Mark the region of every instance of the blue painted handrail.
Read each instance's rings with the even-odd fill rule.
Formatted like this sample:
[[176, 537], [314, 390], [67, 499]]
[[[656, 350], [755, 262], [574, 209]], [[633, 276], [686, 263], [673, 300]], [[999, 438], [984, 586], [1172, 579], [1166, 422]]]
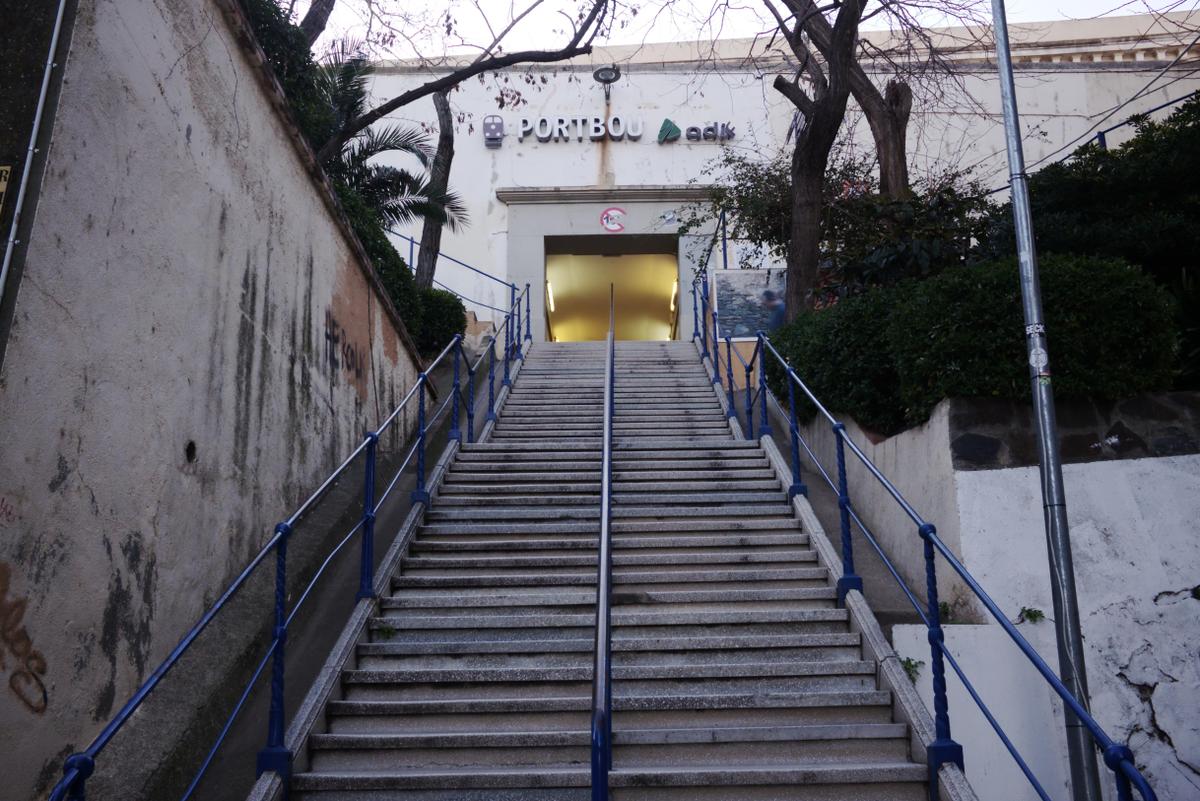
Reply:
[[[455, 336], [437, 357], [427, 365], [412, 388], [375, 430], [367, 433], [355, 449], [287, 519], [279, 524], [263, 547], [185, 635], [91, 743], [65, 760], [62, 777], [49, 794], [50, 801], [86, 801], [86, 784], [95, 769], [98, 756], [267, 557], [274, 554], [276, 563], [272, 639], [206, 756], [181, 797], [181, 801], [191, 798], [269, 663], [271, 667], [270, 706], [266, 746], [258, 753], [258, 775], [271, 770], [285, 781], [290, 774], [293, 755], [285, 744], [284, 686], [286, 677], [286, 643], [288, 629], [319, 581], [344, 547], [359, 534], [362, 550], [355, 598], [359, 600], [375, 598], [374, 529], [376, 514], [394, 490], [411, 461], [416, 457], [416, 487], [411, 495], [414, 503], [429, 504], [425, 467], [428, 435], [448, 408], [451, 412], [450, 439], [474, 443], [475, 377], [484, 359], [488, 357], [488, 420], [495, 420], [495, 380], [499, 334], [504, 333], [503, 364], [505, 380], [509, 379], [511, 362], [523, 358], [521, 330], [521, 302], [525, 300], [525, 342], [530, 342], [528, 287], [518, 295], [513, 287], [512, 302], [499, 329], [491, 339], [490, 347], [472, 364], [467, 361], [461, 334]], [[297, 522], [321, 500], [361, 455], [365, 464], [361, 517], [325, 558], [289, 612], [286, 601], [287, 546]], [[418, 404], [418, 423], [415, 441], [379, 499], [375, 497], [378, 441], [415, 396]], [[453, 354], [454, 365], [452, 390], [432, 415], [426, 416], [426, 396], [432, 394], [428, 373]], [[459, 424], [459, 408], [464, 406], [467, 422], [465, 438]], [[460, 368], [465, 365], [467, 376], [466, 392], [461, 391]]]
[[[947, 661], [1040, 798], [1050, 801], [1048, 794], [951, 653], [945, 648], [936, 577], [936, 559], [939, 554], [974, 594], [1067, 707], [1084, 724], [1114, 775], [1118, 801], [1133, 801], [1132, 788], [1136, 788], [1143, 801], [1158, 801], [1155, 793], [1137, 767], [1129, 747], [1113, 741], [940, 538], [933, 524], [925, 520], [852, 439], [847, 435], [845, 425], [833, 416], [781, 355], [768, 336], [760, 330], [752, 357], [747, 361], [738, 353], [746, 374], [746, 434], [749, 439], [769, 435], [767, 397], [789, 422], [792, 485], [788, 495], [808, 494], [801, 475], [800, 450], [802, 446], [816, 471], [837, 495], [843, 568], [837, 587], [838, 604], [843, 605], [850, 590], [863, 591], [862, 579], [855, 572], [851, 526], [859, 529], [912, 604], [928, 630], [932, 663], [935, 739], [927, 748], [930, 799], [937, 801], [937, 770], [948, 763], [963, 768], [963, 748], [951, 736], [945, 669]], [[912, 522], [923, 545], [926, 574], [926, 601], [924, 609], [850, 499], [846, 467], [847, 450], [863, 465]], [[722, 340], [719, 319], [710, 301], [707, 277], [702, 271], [693, 283], [694, 330], [693, 337], [712, 369], [714, 385], [721, 386], [721, 362], [717, 343]], [[798, 388], [831, 426], [836, 438], [836, 474], [831, 477], [799, 431], [795, 393]], [[788, 406], [786, 411], [767, 386], [766, 371], [769, 356], [783, 373], [788, 392]], [[727, 353], [725, 369], [730, 416], [735, 418], [731, 356]], [[757, 398], [750, 392], [751, 376], [757, 365], [759, 376]], [[754, 427], [755, 400], [761, 405], [761, 424], [756, 435]], [[723, 339], [729, 351], [734, 351], [731, 337]]]
[[605, 375], [601, 477], [601, 523], [598, 541], [597, 595], [591, 727], [591, 785], [593, 801], [609, 801], [608, 777], [612, 766], [611, 606], [612, 562], [611, 537], [612, 499], [613, 423], [615, 408], [615, 335], [613, 295], [610, 287], [610, 325], [608, 333]]

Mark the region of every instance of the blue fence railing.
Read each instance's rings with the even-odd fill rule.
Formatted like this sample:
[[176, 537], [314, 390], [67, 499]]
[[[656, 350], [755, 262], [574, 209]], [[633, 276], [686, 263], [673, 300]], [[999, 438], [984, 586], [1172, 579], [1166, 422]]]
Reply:
[[615, 317], [612, 291], [610, 287], [610, 319], [606, 352], [601, 472], [601, 525], [598, 542], [597, 596], [591, 726], [591, 788], [593, 801], [608, 801], [608, 778], [612, 765], [612, 718], [611, 627], [612, 564], [611, 526], [612, 510], [613, 421], [615, 412]]
[[[511, 302], [515, 302], [518, 291], [517, 285], [462, 261], [439, 250], [436, 258], [466, 269], [497, 283], [509, 289]], [[466, 303], [503, 314], [507, 313], [505, 309], [494, 305], [465, 295], [435, 278], [432, 285], [451, 293]], [[416, 271], [416, 253], [421, 244], [420, 240], [408, 235], [392, 232], [395, 236], [408, 242], [409, 257], [408, 264], [411, 270]]]
[[[368, 432], [354, 450], [289, 517], [275, 527], [274, 532], [250, 562], [199, 619], [90, 744], [64, 761], [63, 776], [50, 793], [49, 801], [85, 801], [87, 784], [103, 751], [213, 621], [222, 612], [260, 566], [273, 556], [275, 563], [272, 638], [211, 747], [180, 798], [185, 801], [193, 796], [269, 663], [271, 676], [266, 744], [257, 755], [257, 774], [272, 771], [285, 780], [290, 774], [293, 755], [287, 747], [284, 701], [287, 632], [338, 554], [359, 534], [361, 555], [355, 590], [357, 600], [375, 598], [374, 540], [376, 515], [399, 485], [399, 481], [415, 458], [415, 485], [410, 497], [414, 504], [428, 504], [430, 497], [425, 468], [430, 435], [444, 414], [450, 412], [449, 439], [475, 442], [476, 378], [487, 358], [487, 421], [496, 420], [496, 378], [500, 370], [502, 386], [510, 386], [513, 363], [523, 357], [523, 343], [530, 341], [528, 287], [520, 295], [513, 289], [512, 302], [489, 346], [472, 364], [466, 355], [462, 335], [456, 335], [440, 354], [425, 367], [412, 388], [375, 431]], [[363, 486], [357, 521], [330, 551], [289, 610], [287, 602], [288, 546], [298, 522], [326, 497], [361, 459], [363, 466]], [[416, 399], [417, 421], [414, 441], [384, 491], [376, 498], [378, 461], [377, 450], [382, 437], [391, 431], [401, 413]], [[427, 414], [427, 397], [434, 397], [428, 375], [446, 359], [453, 358], [453, 381], [450, 392], [432, 414]], [[501, 356], [497, 354], [500, 335], [505, 337]], [[465, 393], [461, 373], [466, 372]], [[465, 429], [459, 424], [465, 412]]]
[[[745, 371], [745, 435], [752, 439], [770, 434], [767, 398], [771, 398], [789, 423], [791, 480], [789, 495], [808, 494], [801, 475], [801, 447], [807, 454], [809, 461], [838, 498], [842, 575], [837, 584], [838, 603], [844, 605], [847, 592], [863, 588], [862, 579], [855, 573], [852, 528], [857, 528], [876, 552], [928, 629], [933, 689], [935, 740], [927, 746], [930, 801], [938, 801], [938, 770], [947, 763], [963, 768], [963, 748], [951, 736], [945, 665], [949, 665], [1042, 801], [1052, 799], [945, 645], [936, 575], [938, 555], [961, 579], [1063, 702], [1069, 714], [1073, 714], [1084, 726], [1103, 755], [1104, 762], [1113, 773], [1118, 801], [1133, 801], [1133, 787], [1144, 801], [1158, 801], [1155, 793], [1136, 766], [1132, 752], [1126, 745], [1114, 741], [1063, 683], [938, 535], [935, 526], [923, 518], [848, 435], [844, 426], [825, 407], [778, 351], [765, 333], [759, 331], [751, 359], [737, 355]], [[925, 568], [925, 602], [924, 607], [851, 502], [847, 476], [847, 450], [858, 460], [907, 516], [923, 544]], [[698, 340], [703, 357], [711, 363], [714, 384], [725, 391], [730, 416], [737, 419], [732, 361], [735, 350], [731, 336], [722, 337], [718, 316], [709, 296], [707, 276], [702, 272], [693, 283], [694, 339]], [[831, 425], [836, 439], [836, 469], [832, 477], [799, 431], [795, 391], [799, 390], [815, 408], [818, 415]], [[787, 387], [788, 407], [785, 411], [768, 386], [767, 370], [775, 370]], [[719, 342], [726, 343], [725, 376], [723, 380]], [[751, 393], [751, 377], [757, 367], [757, 393]], [[755, 406], [760, 408], [759, 427], [755, 430]]]

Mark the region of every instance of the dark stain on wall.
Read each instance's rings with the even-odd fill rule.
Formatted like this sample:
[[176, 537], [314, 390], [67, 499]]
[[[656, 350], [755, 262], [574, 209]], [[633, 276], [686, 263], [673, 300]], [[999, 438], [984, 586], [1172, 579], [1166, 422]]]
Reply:
[[102, 621], [99, 645], [109, 664], [109, 676], [98, 698], [93, 720], [99, 721], [107, 719], [111, 713], [115, 702], [118, 653], [123, 643], [136, 672], [136, 679], [140, 682], [144, 675], [150, 646], [157, 573], [156, 557], [153, 551], [146, 548], [141, 531], [130, 531], [119, 545], [120, 557], [114, 554], [111, 541], [106, 535], [101, 539], [112, 569]]
[[70, 473], [70, 466], [65, 457], [60, 454], [58, 457], [55, 475], [51, 479], [48, 485], [49, 491], [53, 493], [58, 492], [63, 486]]
[[257, 308], [257, 277], [252, 268], [252, 254], [247, 252], [240, 297], [235, 382], [236, 401], [234, 427], [234, 458], [236, 466], [242, 471], [246, 471], [249, 435], [250, 411]]

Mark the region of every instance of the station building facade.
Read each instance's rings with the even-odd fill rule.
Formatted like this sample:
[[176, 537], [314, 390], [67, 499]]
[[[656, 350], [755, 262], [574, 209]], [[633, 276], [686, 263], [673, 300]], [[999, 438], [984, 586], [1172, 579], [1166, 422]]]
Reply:
[[[466, 202], [471, 224], [443, 237], [443, 253], [530, 291], [534, 340], [599, 339], [607, 329], [609, 286], [615, 288], [619, 339], [687, 339], [692, 333], [690, 286], [697, 267], [780, 267], [746, 242], [713, 251], [713, 230], [680, 235], [680, 223], [690, 207], [702, 202], [724, 147], [765, 158], [786, 150], [795, 110], [771, 85], [775, 75], [793, 72], [787, 54], [760, 41], [726, 40], [606, 48], [564, 64], [521, 66], [467, 81], [450, 98], [456, 121], [456, 151], [450, 183]], [[1100, 130], [1200, 89], [1199, 48], [1189, 49], [1200, 15], [1179, 14], [1013, 25], [1012, 36], [1027, 164], [1030, 170], [1065, 156]], [[988, 32], [946, 29], [933, 32], [955, 71], [932, 92], [917, 88], [908, 134], [909, 160], [914, 178], [967, 168], [987, 188], [1006, 186], [1008, 178], [997, 75]], [[500, 283], [446, 260], [438, 264], [437, 281], [466, 299], [467, 308], [487, 320], [508, 304], [508, 290]], [[380, 99], [430, 80], [428, 66], [406, 63], [379, 64], [372, 91]], [[437, 128], [432, 101], [426, 98], [400, 110], [389, 121]], [[868, 126], [852, 100], [845, 129], [853, 146], [872, 149]], [[605, 88], [593, 72], [616, 65], [621, 76]], [[1133, 133], [1127, 125], [1106, 135], [1112, 147]], [[885, 49], [887, 34], [864, 32]], [[401, 254], [410, 253], [410, 242], [396, 238]], [[891, 75], [881, 67], [875, 73], [881, 84]], [[419, 225], [401, 233], [419, 238]]]

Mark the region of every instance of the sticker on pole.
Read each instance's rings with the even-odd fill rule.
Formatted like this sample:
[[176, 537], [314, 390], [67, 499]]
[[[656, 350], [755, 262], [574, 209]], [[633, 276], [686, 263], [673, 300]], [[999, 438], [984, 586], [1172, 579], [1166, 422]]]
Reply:
[[1029, 363], [1039, 374], [1043, 374], [1049, 362], [1048, 353], [1044, 348], [1036, 347], [1029, 351]]
[[627, 212], [621, 207], [609, 207], [602, 212], [600, 216], [600, 222], [603, 229], [608, 232], [613, 233], [618, 233], [624, 231], [625, 227], [622, 221]]

